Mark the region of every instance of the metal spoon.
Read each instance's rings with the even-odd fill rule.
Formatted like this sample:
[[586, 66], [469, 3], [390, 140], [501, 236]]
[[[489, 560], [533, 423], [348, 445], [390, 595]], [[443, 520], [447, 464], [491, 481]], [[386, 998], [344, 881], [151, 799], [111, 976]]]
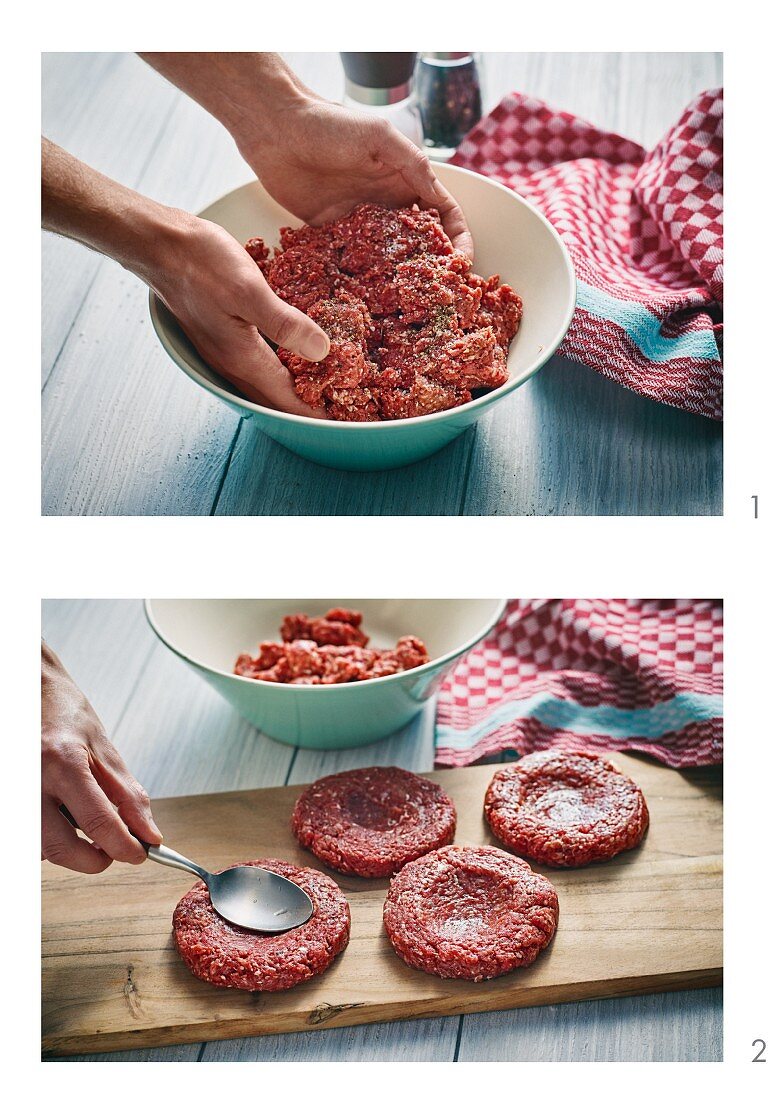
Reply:
[[184, 870], [201, 878], [208, 888], [212, 905], [219, 914], [233, 924], [258, 932], [282, 932], [303, 924], [313, 915], [313, 906], [310, 898], [299, 886], [283, 876], [258, 867], [240, 866], [215, 874], [209, 872], [177, 852], [163, 845], [155, 846], [140, 842], [147, 851], [148, 858], [160, 864]]
[[[225, 919], [236, 925], [258, 932], [279, 933], [304, 924], [313, 915], [313, 907], [310, 897], [297, 885], [282, 875], [254, 866], [238, 866], [216, 874], [211, 873], [172, 849], [162, 845], [151, 845], [135, 837], [147, 853], [149, 859], [162, 865], [186, 871], [202, 879], [207, 886], [213, 907]], [[65, 806], [59, 809], [74, 827], [79, 827]]]

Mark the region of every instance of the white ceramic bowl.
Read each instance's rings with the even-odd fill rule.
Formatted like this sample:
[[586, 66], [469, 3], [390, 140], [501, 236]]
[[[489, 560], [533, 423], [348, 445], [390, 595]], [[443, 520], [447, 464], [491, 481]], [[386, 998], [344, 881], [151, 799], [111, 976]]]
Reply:
[[[420, 711], [461, 656], [490, 631], [503, 613], [505, 600], [156, 600], [144, 601], [148, 621], [160, 640], [204, 677], [243, 717], [272, 738], [305, 748], [328, 749], [347, 748], [374, 742], [402, 728]], [[415, 634], [425, 642], [432, 660], [421, 667], [374, 680], [334, 685], [295, 685], [268, 683], [237, 676], [231, 671], [240, 652], [256, 653], [260, 641], [278, 639], [280, 623], [285, 615], [300, 611], [314, 617], [338, 605], [360, 610], [372, 646], [392, 647], [401, 635]]]
[[[311, 419], [268, 409], [241, 397], [199, 356], [170, 312], [151, 294], [150, 307], [154, 328], [168, 354], [188, 376], [287, 448], [319, 464], [348, 469], [385, 469], [418, 461], [452, 441], [492, 406], [530, 378], [556, 351], [568, 328], [575, 308], [576, 282], [571, 260], [558, 234], [540, 212], [513, 191], [485, 177], [454, 166], [434, 165], [435, 172], [459, 201], [467, 217], [475, 242], [475, 270], [484, 278], [497, 273], [522, 295], [524, 307], [523, 323], [509, 350], [510, 378], [503, 386], [459, 408], [412, 419], [364, 424]], [[278, 243], [280, 226], [300, 224], [268, 195], [258, 183], [251, 183], [226, 195], [202, 212], [202, 216], [223, 226], [242, 243], [253, 236], [261, 236], [268, 244]]]

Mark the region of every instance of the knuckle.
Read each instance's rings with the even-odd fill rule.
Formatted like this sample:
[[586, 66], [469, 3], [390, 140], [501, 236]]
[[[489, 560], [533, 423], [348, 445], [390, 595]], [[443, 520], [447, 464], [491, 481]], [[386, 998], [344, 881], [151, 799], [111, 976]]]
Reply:
[[145, 788], [134, 778], [130, 778], [127, 783], [127, 800], [135, 804], [146, 808], [150, 808], [150, 798]]
[[300, 331], [300, 327], [296, 320], [288, 313], [280, 312], [273, 315], [270, 320], [268, 336], [278, 344], [286, 345], [295, 339]]
[[68, 853], [68, 848], [66, 844], [53, 840], [44, 840], [42, 847], [42, 858], [51, 863], [62, 866], [67, 865]]
[[115, 830], [115, 823], [113, 818], [108, 812], [102, 811], [97, 811], [87, 815], [84, 815], [80, 823], [80, 827], [84, 833], [93, 839], [99, 840], [103, 837], [114, 834]]
[[87, 767], [87, 756], [85, 748], [80, 742], [64, 737], [52, 741], [48, 741], [42, 744], [42, 766], [45, 772], [59, 776], [71, 773], [75, 771], [84, 771]]

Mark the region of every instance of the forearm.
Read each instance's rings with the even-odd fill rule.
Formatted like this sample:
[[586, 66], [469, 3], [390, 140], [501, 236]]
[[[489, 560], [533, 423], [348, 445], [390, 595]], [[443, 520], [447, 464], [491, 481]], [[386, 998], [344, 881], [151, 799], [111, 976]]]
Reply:
[[259, 140], [265, 133], [271, 136], [279, 132], [285, 112], [302, 104], [305, 100], [317, 98], [296, 76], [276, 53], [141, 53], [141, 57], [152, 67], [202, 106], [225, 126], [240, 147]]
[[185, 228], [182, 212], [161, 205], [103, 175], [44, 138], [42, 142], [42, 224], [45, 229], [76, 240], [114, 259], [147, 281], [151, 278], [169, 241]]

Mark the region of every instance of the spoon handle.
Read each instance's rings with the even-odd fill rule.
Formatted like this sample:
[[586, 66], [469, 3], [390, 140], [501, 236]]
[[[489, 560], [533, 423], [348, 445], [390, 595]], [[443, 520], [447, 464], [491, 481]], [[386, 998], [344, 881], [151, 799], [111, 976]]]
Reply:
[[141, 842], [147, 851], [149, 859], [162, 865], [186, 871], [200, 878], [207, 882], [211, 874], [191, 860], [172, 849], [162, 845], [149, 845]]
[[[207, 882], [211, 874], [195, 863], [174, 850], [163, 845], [151, 845], [131, 833], [145, 850], [149, 859], [162, 865], [186, 871]], [[60, 805], [59, 809], [61, 814], [65, 817], [74, 828], [79, 828], [78, 824], [65, 805]]]

